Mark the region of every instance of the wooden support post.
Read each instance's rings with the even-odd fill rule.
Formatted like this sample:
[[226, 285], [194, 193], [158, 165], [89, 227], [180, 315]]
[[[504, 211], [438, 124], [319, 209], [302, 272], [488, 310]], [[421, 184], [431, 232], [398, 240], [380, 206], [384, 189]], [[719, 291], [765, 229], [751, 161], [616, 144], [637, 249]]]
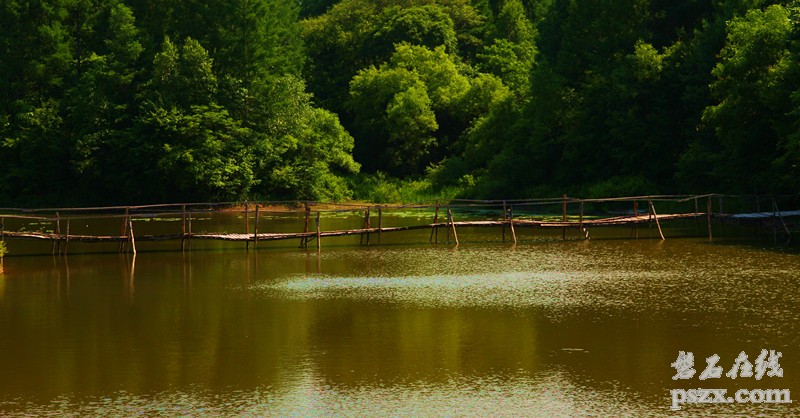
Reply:
[[581, 239], [585, 239], [584, 228], [583, 228], [584, 208], [584, 203], [582, 200], [580, 203], [580, 207], [579, 228], [579, 235], [583, 238]]
[[446, 220], [445, 222], [447, 226], [446, 229], [447, 234], [446, 237], [446, 241], [449, 245], [450, 242], [451, 230], [451, 224], [450, 226], [451, 220], [451, 215], [450, 217], [451, 212], [449, 206], [450, 205], [448, 205], [445, 212]]
[[[305, 219], [304, 234], [306, 234], [309, 232], [310, 212], [311, 214], [310, 207], [307, 201], [304, 204], [305, 215]], [[307, 235], [301, 238], [301, 248], [307, 248], [309, 239]]]
[[137, 252], [136, 248], [134, 233], [132, 225], [132, 220], [129, 216], [128, 221], [128, 223], [129, 237], [132, 249], [132, 252], [135, 256]]
[[[452, 213], [449, 207], [447, 209], [447, 214], [449, 223], [452, 230], [456, 246], [460, 245], [459, 244], [455, 225], [453, 221]], [[449, 228], [448, 230], [448, 243], [449, 241]]]
[[431, 236], [429, 242], [433, 243], [434, 241], [434, 234], [436, 239], [435, 242], [438, 243], [438, 228], [436, 225], [438, 222], [438, 218], [440, 206], [437, 200], [436, 205], [435, 214], [433, 222], [433, 224], [431, 232]]
[[694, 211], [695, 215], [696, 231], [698, 238], [700, 235], [699, 207], [698, 198], [695, 198], [694, 201], [695, 210]]
[[320, 220], [320, 213], [318, 210], [316, 218], [316, 236], [317, 246], [318, 252], [321, 248], [321, 241]]
[[[127, 232], [129, 224], [128, 220], [129, 214], [129, 208], [125, 208], [125, 214], [123, 218], [121, 233], [120, 235], [123, 236], [127, 236], [129, 232]], [[123, 240], [124, 241], [120, 241], [119, 248], [119, 252], [121, 253], [124, 251], [125, 247], [125, 241]]]
[[772, 202], [772, 209], [773, 213], [772, 217], [773, 225], [773, 238], [774, 244], [777, 244], [777, 208], [774, 197], [771, 198]]
[[186, 223], [187, 221], [186, 204], [182, 205], [182, 229], [181, 246], [181, 250], [185, 252], [185, 246], [187, 230], [187, 225]]
[[378, 210], [378, 245], [382, 244], [381, 243], [382, 233], [382, 209], [379, 205]]
[[[244, 217], [245, 225], [245, 235], [249, 235], [249, 206], [248, 202], [245, 202], [245, 213]], [[246, 249], [249, 250], [249, 240], [246, 240]]]
[[187, 227], [186, 242], [189, 249], [191, 250], [192, 228], [192, 211], [188, 209], [187, 214]]
[[[761, 221], [757, 219], [756, 222], [756, 231], [759, 239], [761, 239], [761, 233], [762, 223]], [[760, 213], [761, 212], [760, 205], [760, 198], [757, 194], [756, 197], [756, 213]]]
[[648, 202], [650, 209], [651, 210], [657, 226], [661, 239], [661, 240], [665, 240], [665, 238], [661, 229], [659, 219], [651, 199]]
[[61, 255], [62, 253], [62, 242], [64, 239], [62, 234], [60, 224], [61, 226], [60, 220], [60, 216], [59, 212], [56, 212], [57, 220], [57, 232], [59, 236], [58, 237], [58, 254]]
[[505, 224], [508, 220], [507, 206], [506, 201], [503, 201], [503, 216], [502, 235], [502, 239], [504, 243], [506, 239], [505, 234], [506, 236], [506, 232], [505, 230], [506, 228]]
[[58, 253], [60, 256], [61, 250], [61, 246], [60, 241], [61, 239], [60, 234], [61, 236], [60, 225], [60, 217], [59, 212], [56, 212], [56, 221], [55, 230], [56, 238], [53, 242], [51, 251], [54, 256], [56, 253], [56, 247], [58, 247]]
[[[638, 219], [637, 219], [633, 222], [633, 227], [632, 234], [635, 239], [639, 239], [638, 230]], [[638, 201], [634, 200], [633, 204], [633, 208], [634, 218], [638, 218]]]
[[255, 211], [254, 232], [254, 249], [258, 248], [257, 247], [258, 241], [258, 235], [259, 213], [259, 206], [257, 202], [255, 205]]
[[[370, 227], [370, 209], [366, 207], [365, 212], [365, 216], [363, 225], [363, 229], [369, 229]], [[367, 246], [369, 246], [370, 242], [370, 234], [367, 230], [366, 234], [367, 242]], [[364, 237], [364, 233], [362, 233], [361, 236], [360, 243], [363, 244]]]
[[[0, 243], [4, 243], [4, 223], [5, 217], [0, 216]], [[4, 273], [3, 261], [3, 257], [1, 254], [0, 256], [0, 274]]]
[[71, 219], [67, 218], [66, 231], [65, 242], [64, 255], [66, 256], [68, 252], [69, 241], [70, 229], [70, 220]]
[[712, 227], [712, 221], [711, 223], [713, 207], [712, 206], [712, 199], [710, 195], [707, 199], [707, 216], [708, 236], [710, 241], [713, 240]]
[[[566, 223], [567, 217], [567, 195], [565, 194], [563, 195], [562, 216], [562, 222]], [[562, 239], [566, 240], [566, 227], [565, 227], [563, 228], [562, 229]]]
[[775, 208], [775, 211], [783, 226], [785, 231], [787, 234], [787, 239], [786, 244], [788, 244], [791, 240], [791, 233], [783, 217], [782, 216], [781, 212], [774, 197], [773, 198], [773, 204]]
[[517, 238], [515, 232], [513, 216], [513, 205], [509, 210], [509, 214], [508, 218], [510, 227], [510, 233], [511, 231], [513, 241], [516, 246], [517, 242]]
[[723, 236], [724, 234], [724, 217], [723, 200], [723, 196], [719, 196], [719, 219], [720, 231], [719, 229], [720, 234], [718, 235]]

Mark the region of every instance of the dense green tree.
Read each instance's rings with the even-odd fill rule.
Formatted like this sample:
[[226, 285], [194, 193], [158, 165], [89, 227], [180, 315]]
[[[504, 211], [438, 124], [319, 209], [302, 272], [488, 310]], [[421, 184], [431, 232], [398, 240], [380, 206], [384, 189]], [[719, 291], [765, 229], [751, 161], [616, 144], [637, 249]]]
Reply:
[[782, 6], [774, 5], [763, 10], [751, 10], [745, 16], [734, 18], [728, 25], [727, 42], [720, 55], [720, 60], [712, 72], [716, 79], [711, 87], [713, 95], [720, 102], [707, 108], [703, 115], [703, 120], [719, 142], [721, 153], [707, 156], [714, 169], [713, 176], [717, 177], [726, 189], [753, 192], [764, 191], [775, 187], [776, 172], [771, 169], [772, 162], [781, 157], [779, 144], [789, 125], [795, 120], [788, 114], [792, 111], [791, 93], [799, 87], [797, 64], [789, 49], [793, 28], [788, 9]]
[[[535, 35], [518, 2], [505, 1], [499, 26], [506, 35], [485, 53], [487, 64], [504, 57], [494, 52], [505, 48], [504, 66], [493, 66], [518, 91], [524, 91], [525, 102], [504, 108], [510, 115], [494, 115], [495, 120], [512, 122], [502, 126], [507, 143], [492, 147], [480, 144], [485, 141], [491, 145], [495, 140], [477, 130], [470, 139], [475, 150], [498, 149], [497, 155], [488, 159], [489, 173], [480, 186], [490, 194], [498, 187], [518, 193], [543, 192], [542, 184], [555, 189], [579, 191], [576, 186], [597, 183], [614, 176], [641, 176], [641, 166], [652, 162], [641, 162], [639, 140], [659, 147], [663, 138], [652, 135], [658, 132], [655, 126], [648, 124], [648, 119], [656, 119], [651, 107], [660, 77], [659, 53], [640, 39], [647, 35], [645, 24], [650, 16], [646, 2], [611, 1], [600, 4], [579, 4], [567, 1], [555, 1], [545, 17], [558, 25], [542, 25], [542, 55], [534, 65], [532, 41]], [[517, 66], [532, 68], [530, 80], [519, 70], [511, 71]], [[514, 48], [530, 51], [526, 54], [513, 53]], [[495, 136], [494, 128], [486, 133]], [[524, 167], [525, 173], [515, 176]]]
[[[138, 157], [153, 163], [137, 177], [153, 184], [144, 191], [128, 191], [148, 200], [166, 200], [175, 198], [208, 200], [241, 198], [248, 192], [254, 181], [252, 156], [246, 149], [254, 136], [214, 101], [218, 83], [212, 70], [213, 62], [204, 47], [191, 38], [186, 38], [180, 49], [166, 38], [161, 51], [154, 58], [152, 77], [146, 87], [142, 112], [137, 120], [134, 138], [128, 146], [135, 148]], [[130, 166], [127, 171], [131, 173], [135, 170]]]
[[221, 107], [212, 104], [193, 106], [188, 112], [174, 108], [156, 108], [146, 113], [140, 122], [143, 134], [148, 132], [147, 143], [140, 145], [153, 153], [152, 162], [157, 183], [151, 185], [145, 196], [150, 199], [165, 201], [177, 199], [222, 200], [239, 199], [245, 197], [254, 183], [254, 156], [248, 148], [253, 138], [253, 133], [242, 127]]
[[[384, 169], [394, 175], [408, 175], [421, 172], [427, 165], [440, 161], [457, 143], [459, 138], [475, 118], [486, 112], [489, 104], [475, 102], [491, 96], [495, 91], [485, 92], [488, 86], [495, 90], [507, 91], [500, 83], [486, 83], [487, 75], [472, 78], [463, 72], [453, 57], [447, 54], [444, 45], [433, 50], [404, 43], [399, 45], [389, 61], [378, 68], [370, 67], [360, 72], [352, 81], [350, 106], [355, 116], [354, 131], [359, 141], [356, 145], [356, 156], [370, 171]], [[441, 127], [439, 121], [447, 121], [447, 127]]]
[[0, 178], [0, 195], [8, 199], [21, 198], [35, 203], [41, 190], [62, 190], [65, 194], [69, 183], [69, 176], [64, 163], [68, 160], [68, 144], [62, 133], [63, 118], [59, 111], [60, 104], [58, 99], [62, 95], [69, 77], [72, 60], [68, 31], [64, 24], [68, 14], [68, 0], [37, 1], [25, 0], [4, 1], [0, 7], [0, 96]]
[[454, 23], [443, 7], [437, 4], [427, 4], [422, 6], [410, 7], [403, 7], [395, 6], [384, 9], [380, 21], [367, 45], [367, 49], [380, 60], [389, 56], [394, 49], [394, 45], [403, 42], [430, 48], [444, 46], [446, 50], [452, 53], [457, 50], [457, 41]]
[[63, 136], [63, 119], [59, 113], [58, 101], [46, 100], [33, 105], [25, 103], [23, 112], [4, 117], [2, 122], [4, 126], [2, 144], [0, 151], [0, 193], [6, 201], [21, 201], [26, 204], [42, 204], [45, 199], [44, 193], [49, 193], [58, 198], [64, 199], [68, 197], [67, 192], [71, 187], [69, 173], [67, 166], [69, 145]]
[[360, 167], [352, 157], [354, 143], [353, 139], [340, 123], [336, 115], [326, 110], [314, 107], [302, 81], [293, 76], [285, 76], [274, 80], [257, 94], [259, 106], [256, 110], [256, 119], [264, 121], [263, 125], [271, 141], [258, 143], [255, 155], [260, 164], [257, 178], [261, 180], [259, 195], [306, 199], [339, 200], [349, 198], [351, 194], [342, 176], [357, 173]]
[[360, 138], [357, 156], [369, 170], [383, 169], [397, 175], [407, 175], [415, 173], [427, 162], [427, 158], [436, 142], [433, 134], [438, 127], [426, 86], [417, 74], [404, 68], [381, 68], [369, 67], [354, 78], [351, 87], [353, 97], [351, 106], [356, 115], [355, 132]]
[[371, 1], [363, 0], [342, 0], [322, 15], [302, 22], [307, 53], [310, 62], [305, 71], [311, 90], [324, 106], [341, 114], [345, 114], [342, 98], [348, 95], [350, 81], [357, 72], [371, 65], [379, 65], [390, 57], [396, 43], [406, 42], [431, 48], [443, 45], [451, 52], [460, 54], [465, 59], [481, 44], [473, 32], [481, 25], [482, 20], [467, 0], [449, 0], [445, 1], [419, 0], [406, 1], [394, 0]]
[[3, 111], [13, 113], [26, 106], [20, 101], [32, 104], [58, 94], [62, 91], [73, 60], [70, 48], [69, 35], [65, 23], [68, 13], [69, 0], [34, 1], [30, 0], [5, 0], [0, 7], [0, 17], [3, 29], [0, 34], [0, 50], [3, 54], [0, 61], [0, 89], [3, 95]]
[[304, 57], [298, 24], [299, 8], [294, 2], [275, 0], [227, 0], [219, 2], [219, 9], [214, 11], [212, 27], [208, 29], [215, 31], [214, 39], [207, 46], [214, 51], [215, 61], [221, 72], [244, 81], [246, 87], [250, 84], [270, 75], [300, 74], [304, 61]]
[[300, 16], [303, 18], [316, 16], [320, 15], [324, 13], [331, 7], [339, 1], [337, 0], [302, 0], [300, 3]]
[[[797, 1], [757, 0], [606, 0], [589, 4], [568, 0], [359, 0], [286, 2], [278, 0], [110, 0], [6, 0], [0, 6], [0, 201], [22, 204], [52, 204], [258, 198], [348, 199], [347, 179], [363, 164], [366, 172], [416, 178], [428, 173], [426, 184], [461, 187], [466, 194], [508, 197], [568, 193], [595, 195], [670, 192], [796, 192], [800, 175], [800, 15]], [[378, 175], [375, 188], [397, 182]]]
[[527, 95], [529, 91], [529, 79], [535, 56], [536, 31], [532, 23], [527, 17], [521, 0], [506, 0], [497, 18], [497, 37], [494, 42], [477, 55], [479, 62], [478, 66], [481, 70], [498, 76], [509, 86], [522, 95]]
[[121, 193], [115, 174], [126, 157], [127, 148], [122, 147], [122, 138], [128, 134], [134, 119], [137, 76], [140, 72], [139, 59], [143, 49], [131, 10], [121, 3], [113, 2], [95, 14], [106, 19], [102, 26], [106, 27], [107, 35], [101, 44], [96, 45], [97, 51], [85, 57], [77, 73], [79, 77], [75, 85], [66, 92], [62, 103], [71, 144], [70, 156], [70, 169], [75, 175], [77, 186], [82, 189], [91, 190], [95, 200], [101, 196]]

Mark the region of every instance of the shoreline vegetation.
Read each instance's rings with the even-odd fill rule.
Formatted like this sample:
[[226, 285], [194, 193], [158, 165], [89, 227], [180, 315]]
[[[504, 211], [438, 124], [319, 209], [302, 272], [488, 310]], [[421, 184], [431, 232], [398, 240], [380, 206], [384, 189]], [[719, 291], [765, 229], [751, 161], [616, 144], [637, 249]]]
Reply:
[[713, 190], [733, 194], [791, 194], [800, 192], [800, 1], [620, 0], [591, 5], [567, 0], [330, 0], [166, 1], [140, 0], [7, 0], [0, 7], [0, 174], [0, 206], [110, 205], [173, 201], [287, 200], [401, 202], [497, 197], [514, 198], [567, 194], [594, 197], [659, 194], [700, 194]]

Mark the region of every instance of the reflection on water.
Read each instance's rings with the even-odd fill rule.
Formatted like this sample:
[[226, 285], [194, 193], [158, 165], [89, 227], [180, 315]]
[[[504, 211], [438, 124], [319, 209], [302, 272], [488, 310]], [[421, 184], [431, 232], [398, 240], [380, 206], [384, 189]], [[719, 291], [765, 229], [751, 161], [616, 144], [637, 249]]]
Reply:
[[[670, 388], [789, 388], [800, 397], [798, 280], [800, 257], [794, 254], [686, 239], [663, 242], [626, 240], [525, 244], [444, 245], [323, 248], [320, 253], [289, 249], [246, 252], [242, 250], [94, 255], [80, 255], [68, 258], [24, 257], [6, 259], [6, 273], [0, 284], [0, 415], [384, 415], [616, 416], [668, 415]], [[718, 353], [726, 370], [741, 350], [754, 357], [763, 348], [783, 351], [784, 378], [673, 382], [671, 364], [680, 350], [693, 351], [700, 370], [705, 357]], [[686, 414], [797, 415], [793, 405], [697, 405], [684, 408]]]
[[445, 414], [456, 416], [474, 415], [487, 416], [529, 416], [533, 414], [541, 416], [629, 415], [634, 416], [645, 414], [647, 410], [630, 399], [625, 392], [612, 387], [603, 391], [587, 391], [565, 379], [561, 370], [535, 376], [496, 376], [457, 379], [433, 385], [422, 382], [413, 382], [401, 385], [381, 385], [357, 387], [335, 387], [310, 374], [297, 376], [288, 390], [276, 390], [261, 388], [249, 391], [211, 392], [203, 388], [194, 388], [186, 392], [168, 392], [149, 397], [136, 396], [125, 392], [116, 393], [112, 396], [81, 403], [67, 397], [61, 397], [53, 401], [47, 410], [35, 405], [28, 405], [28, 412], [36, 414], [63, 414], [132, 416], [170, 415], [303, 416], [387, 416], [431, 416]]

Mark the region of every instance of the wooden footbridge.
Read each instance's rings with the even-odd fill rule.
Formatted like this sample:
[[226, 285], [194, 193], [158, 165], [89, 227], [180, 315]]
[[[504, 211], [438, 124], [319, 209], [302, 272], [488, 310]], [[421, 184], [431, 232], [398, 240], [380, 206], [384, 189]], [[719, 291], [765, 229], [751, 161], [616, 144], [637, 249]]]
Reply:
[[[70, 242], [99, 243], [118, 243], [120, 251], [136, 251], [136, 242], [181, 241], [182, 250], [193, 240], [239, 241], [256, 247], [260, 241], [299, 240], [300, 246], [306, 249], [313, 240], [319, 250], [323, 238], [359, 235], [362, 243], [369, 245], [371, 236], [375, 236], [379, 245], [383, 234], [414, 230], [430, 230], [430, 243], [439, 242], [440, 231], [446, 235], [446, 242], [459, 245], [458, 229], [490, 226], [501, 229], [503, 241], [518, 242], [517, 228], [561, 229], [563, 239], [567, 238], [567, 230], [576, 230], [578, 239], [590, 239], [589, 230], [600, 227], [631, 227], [631, 237], [638, 238], [638, 226], [644, 223], [657, 228], [660, 239], [666, 239], [660, 223], [683, 219], [694, 219], [698, 234], [706, 234], [713, 240], [712, 221], [721, 229], [724, 223], [746, 224], [771, 231], [777, 243], [778, 237], [791, 239], [791, 224], [787, 219], [800, 216], [800, 211], [780, 212], [777, 201], [798, 205], [798, 196], [736, 196], [711, 194], [686, 196], [645, 196], [598, 199], [581, 199], [564, 196], [551, 199], [503, 200], [454, 200], [446, 203], [403, 205], [345, 204], [310, 202], [268, 202], [204, 203], [109, 207], [26, 209], [10, 208], [0, 209], [0, 240], [35, 240], [52, 242], [52, 253], [67, 254]], [[240, 232], [192, 230], [192, 220], [215, 213], [229, 213], [244, 219]], [[430, 213], [430, 222], [414, 225], [384, 225], [384, 215], [399, 210], [416, 210]], [[168, 217], [176, 226], [174, 234], [135, 234], [133, 221], [151, 220]], [[326, 215], [345, 212], [363, 214], [363, 224], [347, 229], [326, 230], [322, 228]], [[270, 232], [268, 215], [293, 214], [301, 220], [302, 232]], [[70, 231], [70, 226], [103, 219], [119, 226], [116, 234], [78, 234]], [[723, 204], [725, 198], [738, 202], [732, 205], [741, 210], [743, 200], [749, 200], [756, 210], [724, 213]], [[672, 213], [657, 213], [656, 205], [668, 208]], [[467, 220], [455, 220], [454, 212]], [[762, 203], [771, 210], [761, 211]]]

